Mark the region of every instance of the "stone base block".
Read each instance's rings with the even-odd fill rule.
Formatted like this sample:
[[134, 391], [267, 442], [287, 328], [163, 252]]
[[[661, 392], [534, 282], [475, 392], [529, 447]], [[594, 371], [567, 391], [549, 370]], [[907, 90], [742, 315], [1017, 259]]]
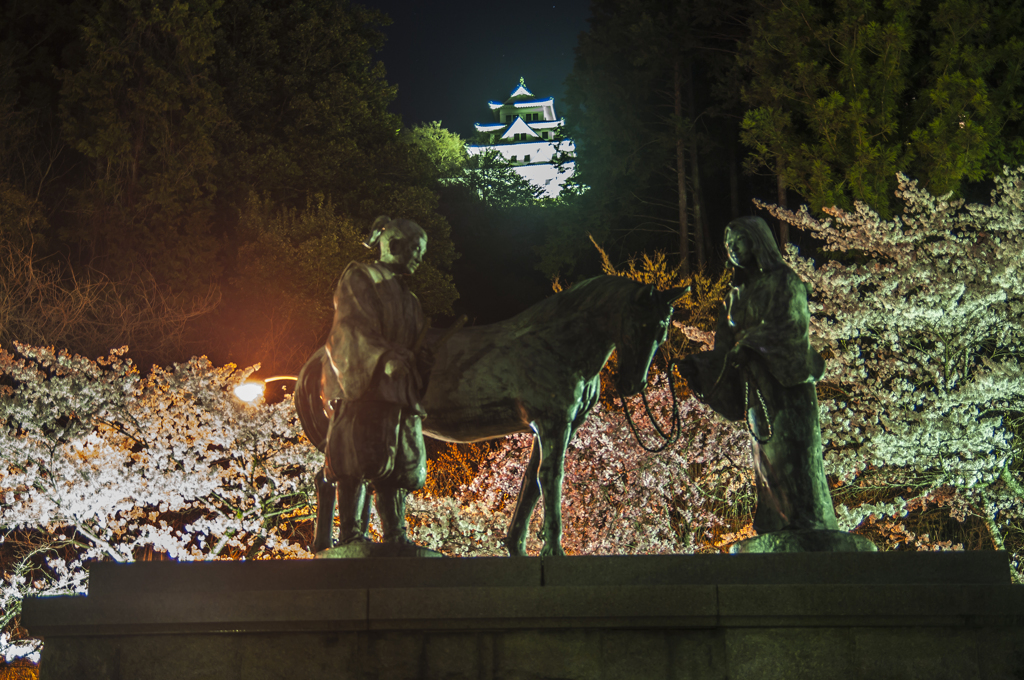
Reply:
[[952, 628], [851, 628], [572, 629], [516, 630], [328, 632], [209, 635], [90, 637], [57, 640], [45, 649], [39, 680], [292, 680], [309, 678], [337, 680], [928, 680], [1019, 680], [1024, 666], [1024, 638], [984, 628], [965, 631]]
[[183, 563], [96, 564], [91, 568], [88, 597], [26, 598], [21, 622], [32, 634], [45, 638], [39, 680], [258, 680], [308, 678], [343, 680], [750, 680], [1019, 680], [1024, 677], [1024, 586], [1011, 584], [1006, 552], [967, 553], [813, 552], [774, 554], [445, 559], [361, 559]]
[[871, 541], [861, 536], [847, 532], [823, 530], [807, 530], [803, 531], [783, 531], [766, 533], [740, 541], [729, 547], [732, 554], [752, 553], [793, 553], [816, 552], [876, 552], [877, 548]]
[[318, 559], [376, 558], [405, 558], [428, 557], [435, 558], [444, 556], [440, 553], [426, 547], [410, 544], [380, 543], [356, 543], [338, 546], [318, 552], [315, 556]]

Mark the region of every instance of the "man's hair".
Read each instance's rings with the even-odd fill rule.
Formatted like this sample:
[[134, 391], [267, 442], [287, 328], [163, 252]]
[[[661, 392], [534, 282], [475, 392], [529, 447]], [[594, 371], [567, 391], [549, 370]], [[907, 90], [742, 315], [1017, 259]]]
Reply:
[[370, 234], [364, 244], [367, 248], [371, 248], [382, 238], [389, 241], [395, 238], [402, 238], [420, 236], [426, 239], [426, 233], [416, 222], [403, 218], [392, 219], [386, 215], [382, 215], [376, 218], [371, 228]]

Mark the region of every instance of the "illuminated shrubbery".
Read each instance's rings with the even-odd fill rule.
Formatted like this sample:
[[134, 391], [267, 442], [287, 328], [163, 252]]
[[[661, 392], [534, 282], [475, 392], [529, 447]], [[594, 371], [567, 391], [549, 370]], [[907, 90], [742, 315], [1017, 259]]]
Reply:
[[[691, 399], [680, 403], [684, 431], [678, 444], [659, 453], [650, 453], [637, 444], [622, 414], [599, 403], [568, 447], [563, 488], [563, 545], [569, 554], [633, 554], [711, 552], [732, 541], [751, 521], [752, 483], [746, 437], [740, 428], [712, 417], [711, 410]], [[461, 492], [465, 501], [503, 515], [495, 543], [504, 538], [505, 517], [510, 518], [529, 453], [531, 437], [522, 435], [504, 440], [508, 443], [483, 462], [479, 475]], [[649, 389], [648, 399], [656, 416], [664, 425], [672, 404], [664, 376]], [[630, 400], [636, 423], [643, 432], [654, 431], [646, 416], [639, 415], [639, 397]], [[540, 551], [535, 530], [531, 532], [528, 549]], [[535, 512], [534, 521], [539, 523], [540, 511]]]
[[[712, 416], [711, 410], [692, 399], [679, 402], [684, 430], [678, 444], [656, 454], [643, 450], [631, 433], [622, 413], [598, 403], [567, 449], [563, 495], [563, 546], [568, 554], [656, 554], [718, 551], [739, 538], [753, 535], [750, 525], [753, 511], [752, 475], [745, 432], [739, 427]], [[502, 542], [512, 514], [532, 444], [532, 435], [522, 434], [505, 438], [484, 456], [476, 477], [450, 497], [411, 497], [410, 506], [414, 540], [450, 555], [506, 555]], [[672, 403], [663, 373], [648, 390], [648, 401], [660, 423], [668, 423]], [[539, 554], [540, 506], [533, 515], [527, 545], [529, 554]], [[642, 412], [639, 396], [629, 401], [637, 425], [643, 433], [653, 432], [653, 426]]]

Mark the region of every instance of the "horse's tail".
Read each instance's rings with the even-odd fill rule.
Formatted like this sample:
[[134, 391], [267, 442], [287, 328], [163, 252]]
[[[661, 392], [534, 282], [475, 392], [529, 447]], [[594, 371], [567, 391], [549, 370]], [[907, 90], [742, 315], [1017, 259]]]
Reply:
[[323, 364], [326, 350], [323, 346], [313, 354], [300, 371], [295, 389], [294, 401], [305, 435], [315, 447], [322, 452], [326, 452], [329, 418], [324, 408], [323, 385]]

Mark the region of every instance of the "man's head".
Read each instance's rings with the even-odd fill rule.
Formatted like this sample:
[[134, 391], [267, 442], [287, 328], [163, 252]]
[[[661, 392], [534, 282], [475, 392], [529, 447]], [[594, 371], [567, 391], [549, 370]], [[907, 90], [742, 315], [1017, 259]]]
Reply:
[[370, 246], [379, 239], [381, 249], [380, 262], [387, 265], [397, 274], [413, 274], [421, 263], [427, 247], [427, 236], [423, 229], [414, 221], [400, 218], [394, 220], [382, 215], [376, 220], [366, 245]]

